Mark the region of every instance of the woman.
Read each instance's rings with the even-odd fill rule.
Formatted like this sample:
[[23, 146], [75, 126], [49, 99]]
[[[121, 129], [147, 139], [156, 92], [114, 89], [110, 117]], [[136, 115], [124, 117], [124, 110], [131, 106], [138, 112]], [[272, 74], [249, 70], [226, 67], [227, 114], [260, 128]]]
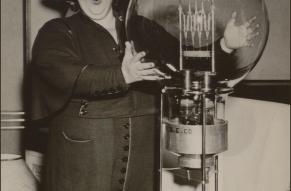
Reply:
[[[167, 78], [165, 74], [154, 67], [154, 63], [148, 62], [142, 62], [145, 55], [144, 52], [135, 53], [132, 49], [131, 44], [126, 41], [124, 49], [124, 15], [126, 6], [123, 1], [101, 0], [80, 0], [69, 2], [75, 7], [79, 6], [80, 10], [77, 14], [67, 18], [54, 19], [46, 23], [40, 30], [34, 44], [33, 50], [32, 73], [31, 120], [44, 120], [49, 130], [49, 139], [46, 174], [44, 181], [44, 186], [47, 191], [116, 191], [120, 190], [129, 191], [152, 191], [156, 189], [155, 179], [158, 160], [155, 156], [155, 149], [159, 149], [155, 144], [158, 137], [159, 128], [155, 125], [157, 116], [155, 81]], [[233, 40], [225, 38], [225, 42], [233, 42]], [[239, 47], [248, 45], [233, 43]], [[231, 48], [235, 46], [227, 46]]]

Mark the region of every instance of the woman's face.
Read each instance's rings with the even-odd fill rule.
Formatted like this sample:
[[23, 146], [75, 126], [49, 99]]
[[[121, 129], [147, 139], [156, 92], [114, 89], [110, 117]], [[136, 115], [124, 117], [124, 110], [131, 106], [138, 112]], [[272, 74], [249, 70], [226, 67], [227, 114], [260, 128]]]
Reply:
[[105, 18], [107, 16], [111, 9], [112, 0], [78, 0], [79, 3], [81, 8], [85, 15], [94, 20], [101, 20]]

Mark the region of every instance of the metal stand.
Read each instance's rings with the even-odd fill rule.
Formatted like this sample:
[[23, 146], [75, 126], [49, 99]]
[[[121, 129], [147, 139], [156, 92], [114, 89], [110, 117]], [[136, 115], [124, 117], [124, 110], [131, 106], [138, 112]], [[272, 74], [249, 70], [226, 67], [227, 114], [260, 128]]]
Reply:
[[219, 182], [218, 175], [219, 171], [218, 170], [218, 157], [216, 154], [215, 159], [215, 191], [218, 191], [218, 180]]
[[202, 166], [201, 164], [202, 168], [202, 191], [206, 191], [206, 168], [205, 170], [206, 166], [205, 164], [206, 156], [205, 157], [206, 149], [206, 98], [204, 93], [203, 96], [203, 116], [202, 133]]

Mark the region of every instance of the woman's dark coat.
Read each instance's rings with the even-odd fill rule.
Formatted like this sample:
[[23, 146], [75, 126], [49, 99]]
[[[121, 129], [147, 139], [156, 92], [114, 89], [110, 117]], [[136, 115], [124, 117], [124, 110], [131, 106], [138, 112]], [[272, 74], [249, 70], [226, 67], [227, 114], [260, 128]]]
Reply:
[[154, 191], [154, 181], [156, 172], [155, 163], [159, 160], [154, 158], [156, 137], [159, 130], [156, 125], [156, 100], [154, 94], [141, 91], [146, 90], [151, 93], [155, 89], [152, 83], [143, 83], [129, 87], [125, 82], [121, 70], [121, 63], [122, 49], [105, 29], [82, 14], [77, 14], [71, 17], [63, 19], [55, 19], [48, 22], [40, 29], [33, 48], [31, 103], [31, 119], [36, 120], [48, 118], [47, 125], [50, 130], [46, 174], [43, 180], [47, 191], [115, 191], [119, 190], [134, 191], [138, 190], [145, 191]]

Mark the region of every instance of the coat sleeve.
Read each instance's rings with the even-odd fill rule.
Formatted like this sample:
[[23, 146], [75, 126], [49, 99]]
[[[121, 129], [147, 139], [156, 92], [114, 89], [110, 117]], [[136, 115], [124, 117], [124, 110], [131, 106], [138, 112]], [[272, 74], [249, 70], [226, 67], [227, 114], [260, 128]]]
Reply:
[[215, 43], [215, 69], [218, 75], [218, 79], [221, 80], [229, 79], [234, 73], [236, 69], [236, 58], [235, 54], [236, 50], [235, 49], [232, 53], [228, 53], [223, 50], [220, 43], [221, 39], [218, 39]]
[[123, 78], [120, 65], [110, 65], [106, 63], [102, 63], [94, 65], [87, 65], [83, 63], [72, 35], [72, 31], [68, 27], [62, 19], [55, 19], [45, 24], [39, 32], [35, 41], [32, 54], [32, 76], [31, 115], [32, 119], [45, 117], [62, 109], [69, 100], [73, 97], [96, 97], [122, 93], [126, 91], [128, 87]]

